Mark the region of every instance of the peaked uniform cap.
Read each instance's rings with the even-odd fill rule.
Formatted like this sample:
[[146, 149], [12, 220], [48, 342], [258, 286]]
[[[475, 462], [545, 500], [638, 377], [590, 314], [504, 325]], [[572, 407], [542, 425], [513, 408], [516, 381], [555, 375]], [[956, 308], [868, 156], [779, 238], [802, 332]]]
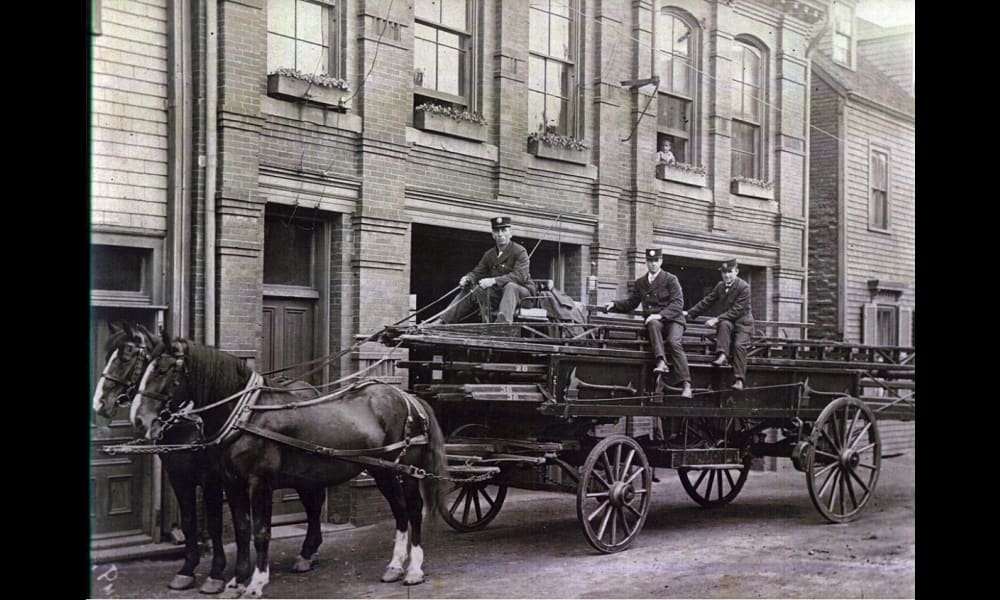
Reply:
[[732, 258], [733, 259], [728, 259], [723, 261], [719, 267], [719, 271], [728, 271], [734, 269], [738, 267], [738, 263], [736, 259]]
[[501, 228], [511, 226], [511, 221], [510, 217], [504, 216], [498, 216], [491, 219], [491, 227], [493, 231], [495, 231]]
[[645, 258], [648, 262], [648, 260], [654, 260], [662, 258], [662, 250], [658, 248], [652, 248], [645, 251]]

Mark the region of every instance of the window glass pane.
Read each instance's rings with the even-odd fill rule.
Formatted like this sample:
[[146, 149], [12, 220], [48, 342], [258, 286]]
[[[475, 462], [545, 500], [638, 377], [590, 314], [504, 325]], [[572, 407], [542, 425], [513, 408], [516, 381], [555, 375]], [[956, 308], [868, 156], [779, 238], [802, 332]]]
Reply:
[[566, 17], [570, 16], [570, 9], [569, 0], [551, 0], [549, 3], [549, 11], [555, 15], [560, 15]]
[[531, 90], [528, 96], [528, 128], [529, 132], [534, 132], [544, 128], [544, 116], [543, 118], [545, 97], [541, 92]]
[[272, 72], [280, 68], [295, 68], [295, 43], [293, 39], [274, 35], [268, 36], [268, 73]]
[[673, 57], [671, 54], [663, 52], [658, 52], [659, 58], [658, 73], [661, 79], [661, 89], [665, 91], [672, 91], [672, 79]]
[[673, 35], [674, 42], [673, 45], [673, 53], [678, 56], [689, 57], [690, 53], [691, 30], [688, 26], [678, 19], [674, 18]]
[[438, 22], [440, 15], [440, 6], [438, 0], [414, 0], [414, 14], [416, 18], [436, 22]]
[[894, 307], [885, 307], [879, 306], [877, 314], [877, 330], [878, 328], [877, 341], [877, 345], [897, 345], [897, 326], [896, 311]]
[[545, 60], [536, 56], [529, 56], [529, 72], [528, 76], [529, 88], [531, 90], [545, 91]]
[[529, 13], [529, 50], [533, 52], [544, 53], [548, 53], [548, 14], [532, 8]]
[[555, 126], [557, 132], [563, 135], [567, 134], [568, 130], [566, 120], [567, 114], [566, 109], [566, 103], [563, 98], [551, 95], [546, 95], [546, 112], [547, 124], [550, 126]]
[[546, 92], [548, 93], [565, 97], [569, 95], [569, 70], [568, 65], [554, 61], [547, 61], [546, 84]]
[[744, 89], [744, 105], [743, 116], [756, 122], [760, 122], [760, 110], [761, 102], [759, 96], [760, 92], [757, 88], [746, 86]]
[[552, 17], [550, 25], [550, 38], [549, 53], [552, 57], [567, 60], [570, 58], [570, 47], [569, 20], [561, 17]]
[[296, 45], [296, 62], [298, 70], [308, 73], [325, 74], [327, 73], [325, 52], [323, 47], [315, 44], [299, 41]]
[[325, 40], [323, 35], [324, 31], [323, 22], [323, 10], [321, 6], [316, 4], [299, 0], [297, 7], [296, 21], [297, 25], [297, 36], [300, 40], [304, 40], [317, 44], [323, 44]]
[[446, 46], [455, 49], [460, 48], [461, 39], [459, 35], [447, 32], [442, 30], [438, 30], [438, 44]]
[[743, 102], [743, 86], [737, 82], [734, 81], [731, 94], [731, 107], [734, 117], [741, 117], [743, 112], [742, 108]]
[[268, 5], [268, 31], [291, 37], [295, 35], [294, 0], [269, 0]]
[[670, 90], [681, 94], [690, 95], [689, 64], [684, 60], [676, 58], [673, 71], [673, 83]]
[[437, 90], [456, 95], [460, 95], [461, 91], [459, 87], [460, 56], [460, 52], [452, 48], [442, 46], [438, 46], [438, 71]]
[[92, 274], [92, 289], [99, 290], [105, 290], [139, 292], [143, 290], [144, 268], [145, 263], [151, 257], [152, 251], [148, 249], [101, 245], [94, 245], [91, 250], [93, 263]]
[[418, 74], [415, 76], [421, 81], [420, 85], [425, 88], [430, 89], [436, 89], [437, 82], [436, 71], [436, 45], [427, 41], [416, 39], [414, 43], [415, 70]]
[[414, 38], [435, 42], [437, 38], [436, 33], [437, 30], [424, 24], [416, 23], [414, 26]]
[[457, 29], [465, 31], [467, 28], [466, 16], [467, 12], [465, 0], [443, 0], [441, 20], [442, 24]]
[[311, 285], [311, 259], [313, 231], [303, 227], [299, 224], [280, 217], [267, 217], [265, 223], [264, 268], [263, 279], [266, 284], [300, 285], [306, 286]]
[[743, 71], [744, 77], [743, 81], [748, 84], [756, 87], [760, 87], [760, 58], [753, 50], [747, 49], [743, 52], [744, 60], [744, 66]]
[[844, 36], [839, 34], [834, 37], [833, 59], [843, 63], [849, 62], [849, 49], [850, 39]]

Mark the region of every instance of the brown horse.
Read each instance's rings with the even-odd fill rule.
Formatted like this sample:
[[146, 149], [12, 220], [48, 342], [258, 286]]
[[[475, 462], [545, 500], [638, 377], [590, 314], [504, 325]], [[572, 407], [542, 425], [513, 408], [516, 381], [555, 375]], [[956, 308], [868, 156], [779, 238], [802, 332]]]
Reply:
[[[223, 541], [222, 509], [223, 503], [221, 471], [217, 468], [205, 468], [220, 463], [217, 449], [204, 452], [183, 451], [166, 453], [161, 456], [163, 466], [179, 504], [181, 527], [185, 540], [185, 561], [169, 584], [169, 588], [180, 590], [192, 587], [195, 581], [194, 572], [200, 561], [198, 538], [196, 499], [196, 486], [202, 485], [206, 516], [206, 523], [213, 551], [210, 573], [199, 590], [204, 593], [220, 593], [224, 586], [223, 574], [226, 564]], [[94, 412], [104, 417], [111, 419], [119, 407], [129, 403], [136, 391], [141, 377], [161, 340], [141, 325], [133, 327], [126, 323], [109, 325], [110, 335], [106, 347], [106, 365], [96, 386], [93, 403]], [[189, 423], [176, 427], [164, 435], [163, 442], [169, 444], [185, 444], [196, 440], [197, 430]]]
[[[182, 339], [171, 340], [165, 337], [161, 351], [150, 362], [132, 404], [130, 418], [138, 431], [154, 439], [176, 423], [193, 420], [202, 422], [206, 438], [220, 447], [225, 486], [233, 516], [237, 542], [236, 574], [228, 586], [246, 595], [259, 597], [269, 579], [268, 555], [273, 489], [291, 486], [322, 501], [324, 487], [347, 482], [366, 468], [387, 500], [397, 523], [393, 555], [381, 580], [388, 582], [402, 578], [409, 585], [423, 582], [421, 534], [423, 504], [426, 500], [431, 515], [435, 515], [441, 492], [440, 479], [423, 475], [445, 473], [444, 437], [430, 407], [420, 399], [384, 383], [366, 382], [319, 398], [314, 388], [300, 381], [277, 389], [235, 356]], [[255, 568], [251, 571], [249, 542], [252, 530], [257, 557]]]

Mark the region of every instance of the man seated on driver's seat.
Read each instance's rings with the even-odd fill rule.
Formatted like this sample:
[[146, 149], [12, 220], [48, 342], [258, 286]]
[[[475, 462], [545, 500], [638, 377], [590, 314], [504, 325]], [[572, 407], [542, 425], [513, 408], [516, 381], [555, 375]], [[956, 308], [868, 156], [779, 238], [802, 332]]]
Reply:
[[[514, 314], [520, 301], [534, 293], [534, 285], [530, 277], [530, 263], [528, 254], [524, 247], [512, 241], [511, 220], [505, 216], [491, 218], [492, 235], [496, 245], [485, 252], [474, 269], [460, 278], [459, 284], [462, 288], [439, 318], [427, 322], [427, 324], [447, 324], [460, 322], [483, 306], [489, 306], [491, 311], [496, 313], [495, 323], [512, 323]], [[474, 291], [469, 293], [470, 285]]]

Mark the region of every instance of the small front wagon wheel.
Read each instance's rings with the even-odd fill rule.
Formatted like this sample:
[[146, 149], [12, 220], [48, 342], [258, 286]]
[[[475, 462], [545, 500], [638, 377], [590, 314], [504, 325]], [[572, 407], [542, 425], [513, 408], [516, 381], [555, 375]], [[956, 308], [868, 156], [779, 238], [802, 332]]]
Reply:
[[444, 501], [439, 507], [439, 512], [444, 520], [455, 530], [463, 533], [480, 530], [488, 524], [499, 514], [505, 499], [508, 485], [499, 483], [494, 480], [482, 481], [484, 482], [454, 483], [445, 492]]
[[648, 514], [651, 494], [651, 470], [645, 454], [640, 445], [632, 438], [622, 435], [612, 435], [599, 442], [589, 454], [581, 470], [577, 494], [577, 507], [578, 517], [588, 542], [600, 552], [613, 553], [627, 549], [638, 535]]
[[746, 481], [750, 468], [749, 458], [741, 465], [714, 465], [703, 467], [684, 467], [678, 468], [678, 474], [683, 487], [690, 497], [703, 507], [712, 508], [726, 505], [738, 496]]
[[805, 455], [805, 469], [810, 497], [814, 505], [824, 518], [833, 523], [845, 523], [857, 518], [872, 496], [880, 472], [881, 442], [874, 414], [864, 402], [852, 397], [840, 397], [826, 406], [815, 423]]

